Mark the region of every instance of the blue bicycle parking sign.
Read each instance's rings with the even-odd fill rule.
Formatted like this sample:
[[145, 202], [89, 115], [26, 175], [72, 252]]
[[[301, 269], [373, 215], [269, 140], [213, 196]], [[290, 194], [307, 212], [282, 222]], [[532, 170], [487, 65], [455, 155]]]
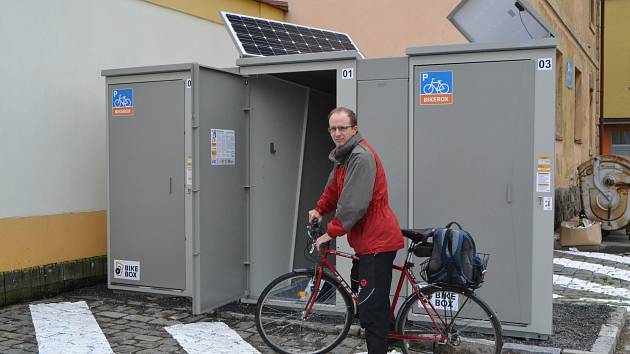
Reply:
[[112, 116], [130, 116], [134, 114], [133, 101], [133, 88], [125, 88], [123, 89], [113, 89], [111, 97]]
[[419, 72], [420, 86], [420, 105], [452, 104], [453, 100], [453, 71], [433, 71], [429, 72]]

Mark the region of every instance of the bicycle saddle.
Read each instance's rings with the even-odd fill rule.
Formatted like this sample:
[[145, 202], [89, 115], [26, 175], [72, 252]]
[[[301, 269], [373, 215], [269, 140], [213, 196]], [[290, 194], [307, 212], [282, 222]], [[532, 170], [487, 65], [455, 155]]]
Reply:
[[427, 228], [423, 229], [401, 229], [402, 233], [404, 237], [408, 238], [414, 242], [424, 242], [428, 239], [426, 238], [432, 237], [435, 231], [435, 228]]

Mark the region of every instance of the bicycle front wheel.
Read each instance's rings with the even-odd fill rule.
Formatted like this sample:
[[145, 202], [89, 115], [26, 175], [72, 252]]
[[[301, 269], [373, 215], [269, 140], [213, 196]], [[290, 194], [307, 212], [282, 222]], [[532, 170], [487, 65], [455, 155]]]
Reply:
[[[338, 282], [326, 275], [321, 280], [318, 293], [313, 295], [315, 276], [314, 270], [307, 270], [288, 273], [275, 279], [263, 291], [258, 300], [255, 319], [258, 332], [267, 345], [279, 353], [326, 353], [339, 344], [346, 336], [350, 328], [354, 315], [354, 309], [350, 297]], [[306, 307], [312, 296], [316, 296], [310, 314], [306, 315]]]
[[435, 285], [430, 285], [420, 290], [427, 309], [415, 294], [410, 295], [402, 306], [397, 319], [396, 328], [397, 333], [403, 336], [403, 353], [482, 353], [497, 354], [501, 353], [503, 342], [501, 324], [497, 317], [488, 305], [470, 290], [447, 286]]

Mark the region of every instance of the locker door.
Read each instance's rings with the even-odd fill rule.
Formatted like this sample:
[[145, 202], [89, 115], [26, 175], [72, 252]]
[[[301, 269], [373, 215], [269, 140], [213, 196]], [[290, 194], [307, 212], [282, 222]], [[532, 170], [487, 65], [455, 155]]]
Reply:
[[[112, 274], [112, 283], [138, 285], [172, 289], [184, 289], [186, 284], [184, 190], [185, 182], [185, 145], [184, 128], [185, 106], [185, 80], [173, 80], [109, 85], [109, 101], [114, 106], [133, 106], [132, 110], [116, 116], [111, 109], [108, 116], [109, 131], [109, 157], [110, 251], [111, 267], [115, 272], [126, 265], [139, 266], [137, 277], [118, 277]], [[124, 95], [127, 102], [116, 102]]]
[[[415, 82], [413, 128], [414, 179], [413, 212], [414, 228], [441, 226], [452, 220], [458, 220], [474, 237], [479, 251], [490, 254], [486, 283], [478, 292], [492, 307], [503, 322], [529, 323], [531, 318], [532, 220], [533, 177], [534, 65], [530, 60], [426, 66], [417, 66], [414, 71]], [[436, 100], [445, 99], [449, 90], [453, 95], [451, 104], [421, 104], [420, 92], [427, 93], [432, 92]], [[453, 80], [447, 79], [450, 71]]]
[[252, 264], [250, 276], [250, 289], [252, 296], [257, 296], [273, 278], [290, 270], [296, 221], [297, 198], [300, 162], [303, 132], [308, 94], [308, 90], [302, 86], [266, 75], [250, 80], [251, 90], [251, 169], [252, 187], [250, 204], [251, 218], [251, 256]]

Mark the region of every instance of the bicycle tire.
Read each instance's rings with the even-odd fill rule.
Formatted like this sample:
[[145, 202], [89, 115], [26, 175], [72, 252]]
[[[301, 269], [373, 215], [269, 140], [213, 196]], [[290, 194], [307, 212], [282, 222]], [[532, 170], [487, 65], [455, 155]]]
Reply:
[[434, 90], [434, 86], [430, 83], [424, 85], [422, 91], [423, 94], [433, 94]]
[[[438, 285], [429, 285], [419, 291], [427, 301], [431, 301], [434, 306], [426, 305], [429, 311], [442, 331], [449, 338], [443, 343], [431, 339], [419, 340], [403, 340], [402, 347], [403, 353], [485, 353], [500, 354], [503, 344], [501, 323], [490, 307], [470, 290], [457, 287]], [[399, 312], [396, 322], [396, 334], [410, 336], [415, 335], [427, 338], [439, 338], [440, 334], [416, 296], [414, 293], [407, 297]], [[452, 294], [456, 294], [457, 298], [452, 297]], [[442, 305], [435, 307], [436, 303]], [[445, 296], [449, 292], [450, 296]]]
[[325, 274], [321, 281], [320, 290], [317, 296], [316, 302], [308, 319], [302, 319], [304, 308], [310, 296], [307, 289], [315, 274], [315, 270], [304, 270], [287, 273], [272, 281], [263, 291], [258, 300], [255, 317], [256, 325], [259, 334], [265, 343], [275, 351], [286, 354], [303, 353], [315, 354], [328, 352], [335, 347], [346, 337], [354, 317], [354, 307], [350, 296], [336, 280]]

